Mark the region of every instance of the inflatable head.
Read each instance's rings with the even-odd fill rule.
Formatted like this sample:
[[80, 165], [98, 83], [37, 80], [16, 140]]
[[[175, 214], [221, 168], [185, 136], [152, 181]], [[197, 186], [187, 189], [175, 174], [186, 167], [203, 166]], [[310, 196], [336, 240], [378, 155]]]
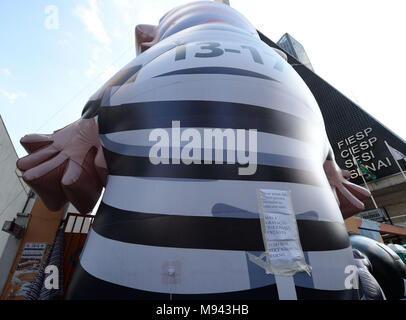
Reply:
[[367, 256], [372, 266], [372, 274], [381, 287], [387, 299], [401, 299], [405, 297], [406, 283], [406, 266], [395, 252], [386, 245], [364, 236], [356, 234], [350, 234], [350, 241], [353, 249], [357, 249], [366, 256]]
[[161, 18], [158, 25], [149, 25], [145, 24], [137, 25], [136, 30], [136, 49], [138, 54], [143, 52], [158, 42], [182, 30], [198, 25], [215, 22], [220, 22], [228, 24], [246, 31], [258, 38], [258, 34], [254, 26], [242, 15], [231, 7], [221, 3], [210, 1], [196, 1], [179, 6], [171, 10]]

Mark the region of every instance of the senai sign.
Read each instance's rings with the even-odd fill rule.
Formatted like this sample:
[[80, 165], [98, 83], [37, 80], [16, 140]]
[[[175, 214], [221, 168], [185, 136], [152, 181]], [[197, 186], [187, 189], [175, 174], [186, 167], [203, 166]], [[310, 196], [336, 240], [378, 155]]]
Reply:
[[338, 153], [341, 159], [344, 164], [344, 168], [350, 171], [351, 175], [351, 179], [356, 179], [360, 174], [357, 169], [357, 167], [353, 160], [353, 156], [366, 169], [379, 177], [385, 176], [382, 170], [396, 165], [391, 157], [389, 151], [382, 153], [382, 146], [384, 146], [384, 140], [377, 135], [371, 127], [367, 127], [341, 140], [336, 143], [336, 154]]
[[[343, 94], [324, 80], [310, 69], [305, 66], [291, 55], [288, 55], [288, 61], [310, 89], [319, 106], [324, 119], [327, 134], [334, 152], [337, 163], [341, 168], [349, 170], [351, 173], [352, 182], [359, 184], [364, 184], [353, 161], [352, 156], [370, 172], [374, 176], [378, 179], [399, 173], [400, 169], [386, 146], [385, 141], [400, 153], [406, 156], [406, 145], [405, 141], [390, 130], [358, 105], [350, 100]], [[281, 48], [264, 35], [259, 32], [260, 38], [271, 47]], [[406, 170], [406, 161], [401, 160], [398, 165], [404, 170]], [[337, 64], [337, 61], [331, 61], [330, 64]], [[399, 114], [394, 114], [393, 117], [399, 117]], [[388, 88], [388, 95], [391, 89]]]
[[399, 170], [393, 158], [385, 145], [385, 138], [375, 133], [371, 127], [369, 127], [356, 132], [335, 143], [335, 153], [339, 155], [338, 163], [343, 163], [342, 168], [350, 171], [351, 175], [351, 179], [356, 179], [359, 177], [360, 173], [353, 159], [354, 159], [368, 171], [379, 178], [395, 173]]

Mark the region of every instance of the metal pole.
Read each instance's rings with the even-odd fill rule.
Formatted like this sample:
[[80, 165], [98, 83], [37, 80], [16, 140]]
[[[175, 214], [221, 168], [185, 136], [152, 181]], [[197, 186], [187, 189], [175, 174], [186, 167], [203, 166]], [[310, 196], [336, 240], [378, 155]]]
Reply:
[[[391, 220], [390, 216], [385, 207], [381, 208], [383, 209], [385, 213], [388, 218], [391, 225], [394, 225], [392, 219]], [[398, 242], [398, 244], [402, 244], [399, 235], [395, 234], [397, 235], [392, 236], [395, 237], [396, 237], [396, 238]]]
[[390, 216], [387, 211], [385, 207], [382, 207], [383, 210], [391, 225], [393, 225], [392, 218], [391, 220]]
[[374, 205], [377, 210], [378, 208], [378, 207], [372, 194], [371, 190], [370, 190], [366, 181], [361, 170], [360, 169], [356, 160], [354, 156], [355, 155], [352, 155], [353, 161], [355, 165], [356, 165], [358, 170], [358, 174], [361, 175], [363, 181], [365, 186], [367, 189], [371, 194], [371, 198]]
[[403, 170], [398, 162], [392, 153], [391, 149], [390, 148], [390, 147], [386, 141], [386, 139], [384, 142], [390, 153], [392, 157], [395, 161], [401, 172], [405, 180], [406, 180], [406, 176]]

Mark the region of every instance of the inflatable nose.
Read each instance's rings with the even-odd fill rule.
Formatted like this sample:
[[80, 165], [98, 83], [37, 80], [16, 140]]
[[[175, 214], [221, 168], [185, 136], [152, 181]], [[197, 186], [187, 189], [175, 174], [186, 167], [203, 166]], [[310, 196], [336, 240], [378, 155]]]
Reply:
[[135, 30], [136, 42], [136, 53], [137, 55], [145, 51], [153, 45], [153, 42], [156, 35], [157, 26], [153, 25], [143, 24], [141, 24], [136, 26]]

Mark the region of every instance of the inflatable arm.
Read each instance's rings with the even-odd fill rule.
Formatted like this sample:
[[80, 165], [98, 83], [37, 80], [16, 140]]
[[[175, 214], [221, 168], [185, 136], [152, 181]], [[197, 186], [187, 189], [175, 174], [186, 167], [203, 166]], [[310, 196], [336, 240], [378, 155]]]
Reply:
[[359, 212], [363, 211], [365, 207], [363, 202], [371, 196], [370, 192], [364, 188], [361, 187], [348, 181], [350, 177], [350, 171], [340, 169], [335, 160], [333, 150], [332, 152], [331, 146], [329, 153], [323, 165], [324, 170], [340, 208], [344, 219], [348, 218]]
[[23, 179], [39, 196], [49, 209], [56, 211], [63, 207], [68, 201], [72, 203], [80, 213], [89, 213], [96, 203], [106, 182], [107, 168], [98, 134], [98, 125], [94, 118], [87, 119], [82, 118], [77, 121], [51, 134], [32, 134], [24, 136], [20, 141], [29, 155], [17, 160], [17, 168], [23, 172]]

